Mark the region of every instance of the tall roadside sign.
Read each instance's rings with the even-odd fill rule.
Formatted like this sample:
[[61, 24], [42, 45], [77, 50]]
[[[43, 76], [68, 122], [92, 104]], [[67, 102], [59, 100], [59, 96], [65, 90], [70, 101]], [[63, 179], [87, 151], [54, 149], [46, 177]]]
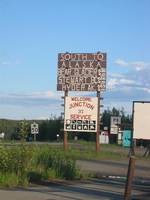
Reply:
[[[64, 112], [65, 114], [64, 119], [64, 149], [67, 149], [67, 132], [71, 131], [86, 132], [96, 132], [96, 151], [99, 151], [99, 145], [100, 123], [100, 92], [105, 91], [106, 87], [106, 53], [96, 52], [98, 53], [65, 53], [58, 53], [58, 60], [57, 83], [57, 91], [64, 91], [64, 106], [65, 104]], [[69, 91], [86, 91], [97, 92], [97, 97], [93, 98], [89, 97], [69, 97], [68, 94]]]

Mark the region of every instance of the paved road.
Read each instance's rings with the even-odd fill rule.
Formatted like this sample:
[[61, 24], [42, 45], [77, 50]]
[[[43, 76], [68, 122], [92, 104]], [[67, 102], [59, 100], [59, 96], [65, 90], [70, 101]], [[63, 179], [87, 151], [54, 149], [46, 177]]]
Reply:
[[[54, 182], [48, 183], [44, 186], [34, 186], [24, 189], [1, 190], [0, 191], [0, 199], [5, 200], [99, 200], [123, 200], [124, 188], [124, 180], [118, 179], [90, 179], [92, 180], [81, 182], [77, 181], [71, 182]], [[149, 184], [145, 182], [141, 187], [141, 184], [137, 182], [134, 185], [134, 189], [132, 192], [132, 199], [139, 200], [149, 200], [150, 190]]]
[[[100, 176], [121, 176], [125, 177], [127, 175], [128, 165], [129, 160], [127, 159], [123, 161], [113, 161], [107, 160], [91, 161], [79, 160], [78, 159], [77, 164], [81, 169], [82, 171], [89, 172], [87, 171], [93, 172]], [[150, 161], [149, 159], [147, 160], [136, 160], [135, 165], [135, 178], [150, 179]]]
[[[80, 165], [81, 169], [85, 171], [86, 170], [98, 173], [101, 178], [97, 179], [91, 179], [87, 181], [58, 181], [48, 182], [43, 185], [39, 185], [33, 186], [23, 189], [14, 189], [10, 190], [2, 189], [0, 191], [0, 199], [3, 200], [99, 200], [123, 200], [123, 197], [125, 185], [125, 178], [127, 170], [128, 165], [128, 161], [121, 161], [123, 162], [115, 161], [108, 161], [78, 161], [77, 164]], [[136, 168], [136, 179], [134, 179], [134, 183], [132, 193], [132, 199], [137, 200], [148, 200], [150, 195], [150, 174], [149, 161], [145, 161], [143, 162], [137, 161]]]
[[[58, 182], [50, 182], [45, 185], [39, 185], [33, 186], [23, 189], [18, 189], [20, 188], [10, 190], [6, 189], [0, 189], [0, 200], [99, 200], [123, 200], [123, 197], [125, 185], [125, 178], [127, 173], [128, 165], [128, 159], [122, 161], [112, 161], [108, 160], [98, 161], [77, 161], [77, 165], [80, 166], [82, 171], [95, 172], [100, 179], [92, 179], [88, 181]], [[134, 184], [132, 194], [132, 199], [137, 200], [148, 200], [150, 196], [150, 160], [149, 159], [145, 160], [136, 160], [136, 164]]]

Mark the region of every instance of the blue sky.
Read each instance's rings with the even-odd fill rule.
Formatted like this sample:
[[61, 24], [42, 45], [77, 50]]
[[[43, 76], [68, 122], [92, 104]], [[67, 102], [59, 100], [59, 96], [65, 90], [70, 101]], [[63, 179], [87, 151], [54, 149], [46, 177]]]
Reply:
[[57, 56], [59, 52], [71, 52], [80, 53], [85, 52], [94, 53], [98, 51], [107, 52], [107, 90], [103, 95], [104, 99], [103, 103], [105, 108], [114, 106], [119, 108], [124, 107], [126, 112], [131, 114], [132, 100], [150, 100], [150, 28], [149, 24], [150, 18], [150, 0], [75, 0], [0, 0], [0, 118], [23, 119], [39, 119], [48, 118], [52, 115], [59, 115], [62, 110], [60, 105], [62, 102], [60, 96], [64, 93], [56, 91], [57, 63]]

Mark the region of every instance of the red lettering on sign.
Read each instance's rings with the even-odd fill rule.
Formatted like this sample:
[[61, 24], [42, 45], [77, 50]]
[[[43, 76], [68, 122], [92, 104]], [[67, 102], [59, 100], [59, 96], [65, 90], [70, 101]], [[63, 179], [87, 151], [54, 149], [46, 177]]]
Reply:
[[70, 117], [71, 120], [91, 120], [91, 115], [83, 115], [75, 114], [71, 114]]

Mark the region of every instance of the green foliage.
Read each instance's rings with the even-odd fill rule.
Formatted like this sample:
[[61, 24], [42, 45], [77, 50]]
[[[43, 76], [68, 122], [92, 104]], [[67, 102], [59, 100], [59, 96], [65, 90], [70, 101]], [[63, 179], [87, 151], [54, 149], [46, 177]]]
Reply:
[[47, 147], [48, 148], [41, 149], [38, 155], [37, 156], [36, 164], [37, 166], [41, 166], [41, 169], [43, 169], [45, 173], [50, 175], [54, 176], [58, 178], [73, 179], [78, 175], [78, 171], [75, 164], [75, 160], [68, 156], [64, 151], [57, 149], [51, 149]]
[[[10, 148], [2, 147], [0, 149], [0, 184], [4, 185], [5, 186], [27, 185], [28, 184], [27, 173], [30, 167], [29, 165], [31, 161], [31, 157], [29, 156], [32, 154], [32, 150], [30, 153], [30, 149], [22, 145], [18, 147], [8, 147]], [[14, 178], [14, 182], [13, 180]]]
[[18, 147], [11, 147], [7, 148], [2, 146], [1, 148], [0, 146], [0, 172], [4, 172], [4, 173], [8, 172], [10, 173], [14, 173], [19, 176], [24, 176], [26, 173], [28, 169], [28, 162], [29, 164], [31, 159], [30, 156], [32, 152], [30, 152], [29, 147], [26, 147], [22, 145]]
[[41, 123], [39, 129], [40, 127], [40, 132], [38, 136], [37, 135], [37, 140], [43, 141], [50, 140], [48, 141], [53, 141], [57, 139], [57, 136], [55, 136], [59, 133], [60, 135], [61, 123], [61, 122], [59, 118], [57, 119], [52, 119], [46, 120]]
[[26, 140], [27, 137], [30, 132], [30, 126], [28, 122], [29, 121], [26, 121], [25, 119], [19, 123], [19, 135], [21, 139], [22, 140]]
[[[0, 133], [3, 132], [5, 133], [5, 139], [20, 140], [20, 139], [24, 140], [28, 137], [31, 136], [31, 132], [30, 127], [32, 122], [33, 124], [33, 120], [21, 120], [23, 121], [17, 120], [10, 120], [0, 119]], [[39, 124], [39, 133], [37, 136], [37, 140], [40, 141], [53, 141], [57, 139], [56, 135], [58, 134], [61, 135], [60, 130], [62, 127], [61, 121], [60, 118], [52, 117], [54, 118], [52, 118], [45, 120], [36, 120], [35, 122]]]
[[3, 132], [5, 133], [5, 139], [11, 139], [11, 136], [16, 134], [17, 121], [13, 120], [0, 119], [0, 133]]
[[19, 178], [17, 177], [15, 173], [1, 173], [0, 171], [0, 185], [6, 187], [16, 187], [17, 186], [19, 182]]
[[[25, 140], [27, 136], [29, 136], [31, 131], [30, 130], [30, 126], [33, 121], [31, 120], [25, 120], [21, 121], [9, 120], [1, 119], [0, 122], [0, 132], [4, 132], [6, 137], [6, 139], [21, 139]], [[39, 120], [35, 121], [39, 124], [39, 133], [37, 136], [37, 140], [40, 141], [53, 141], [57, 139], [57, 134], [61, 135], [59, 136], [60, 141], [63, 137], [63, 135], [61, 131], [60, 131], [63, 126], [63, 125], [60, 118], [58, 118], [51, 116], [51, 118], [46, 120]], [[115, 116], [121, 116], [121, 129], [130, 129], [132, 124], [132, 116], [128, 115], [125, 114], [125, 110], [123, 108], [119, 109], [114, 108], [110, 109], [109, 108], [105, 110], [104, 109], [101, 120], [102, 123], [101, 128], [103, 131], [103, 128], [107, 126], [109, 132], [110, 124], [110, 118], [112, 115]], [[88, 141], [95, 141], [95, 134], [91, 133], [77, 133], [78, 139], [82, 139]], [[73, 140], [75, 135], [71, 133], [68, 135], [68, 139]]]
[[121, 128], [122, 130], [126, 129], [131, 128], [132, 124], [132, 116], [128, 115], [125, 115], [125, 111], [124, 108], [121, 108], [120, 110], [113, 107], [111, 111], [109, 108], [106, 110], [104, 110], [101, 120], [101, 121], [103, 125], [102, 126], [102, 130], [104, 127], [108, 127], [108, 131], [110, 128], [110, 122], [111, 116], [121, 116]]
[[[3, 147], [5, 146], [0, 147], [0, 185], [7, 186], [14, 186], [21, 185], [26, 186], [31, 181], [47, 180], [53, 178], [69, 179], [73, 179], [77, 177], [78, 175], [78, 169], [77, 169], [75, 164], [75, 160], [70, 157], [67, 156], [69, 155], [65, 155], [65, 152], [60, 149], [51, 149], [48, 147], [28, 146], [22, 145], [19, 145], [15, 146]], [[14, 182], [13, 180], [14, 177]]]

